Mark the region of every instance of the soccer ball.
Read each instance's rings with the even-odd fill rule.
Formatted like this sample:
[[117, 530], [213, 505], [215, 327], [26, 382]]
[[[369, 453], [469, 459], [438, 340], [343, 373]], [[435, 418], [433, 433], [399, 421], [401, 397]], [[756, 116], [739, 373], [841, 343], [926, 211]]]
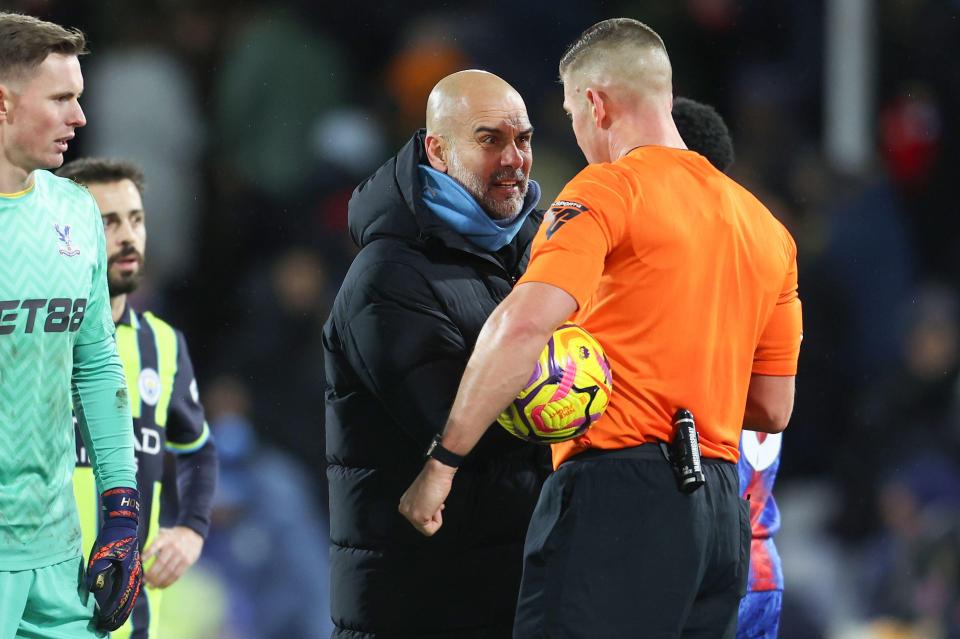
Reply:
[[612, 392], [612, 374], [608, 360], [600, 345], [587, 331], [575, 324], [564, 324], [554, 332], [541, 354], [529, 380], [513, 402], [498, 417], [498, 423], [510, 433], [524, 440], [545, 444], [565, 441], [582, 435], [602, 414], [608, 405]]

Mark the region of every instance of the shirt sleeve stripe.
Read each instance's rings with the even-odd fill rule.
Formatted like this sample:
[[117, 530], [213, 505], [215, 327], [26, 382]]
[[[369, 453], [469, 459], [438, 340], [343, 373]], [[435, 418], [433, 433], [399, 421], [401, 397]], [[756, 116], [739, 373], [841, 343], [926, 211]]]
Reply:
[[148, 312], [143, 315], [153, 330], [158, 356], [158, 373], [160, 377], [162, 390], [155, 409], [155, 423], [160, 427], [166, 427], [168, 411], [172, 395], [175, 376], [177, 371], [178, 351], [176, 333], [170, 325]]
[[141, 416], [142, 408], [138, 380], [141, 367], [141, 358], [136, 329], [129, 325], [117, 325], [115, 336], [118, 351], [124, 371], [128, 392], [128, 396], [132, 417], [138, 420]]
[[202, 433], [195, 441], [188, 443], [180, 443], [169, 441], [166, 442], [166, 449], [175, 454], [187, 454], [195, 452], [204, 446], [210, 438], [210, 432], [208, 424], [204, 421]]

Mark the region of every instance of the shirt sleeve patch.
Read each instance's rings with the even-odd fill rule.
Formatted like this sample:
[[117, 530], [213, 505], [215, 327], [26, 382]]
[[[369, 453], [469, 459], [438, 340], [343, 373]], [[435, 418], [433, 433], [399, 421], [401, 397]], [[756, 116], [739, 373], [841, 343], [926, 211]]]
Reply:
[[552, 205], [548, 212], [546, 221], [548, 225], [546, 232], [546, 239], [548, 240], [567, 222], [573, 219], [579, 215], [590, 210], [585, 206], [577, 202], [565, 200], [559, 200]]

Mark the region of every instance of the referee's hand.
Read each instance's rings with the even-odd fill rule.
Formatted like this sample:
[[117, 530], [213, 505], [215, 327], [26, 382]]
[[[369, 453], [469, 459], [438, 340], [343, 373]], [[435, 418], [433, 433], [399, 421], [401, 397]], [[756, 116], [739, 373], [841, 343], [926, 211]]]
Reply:
[[429, 459], [420, 473], [400, 499], [399, 510], [419, 532], [430, 537], [442, 527], [442, 512], [445, 500], [451, 490], [452, 482], [456, 469], [445, 465], [433, 459]]

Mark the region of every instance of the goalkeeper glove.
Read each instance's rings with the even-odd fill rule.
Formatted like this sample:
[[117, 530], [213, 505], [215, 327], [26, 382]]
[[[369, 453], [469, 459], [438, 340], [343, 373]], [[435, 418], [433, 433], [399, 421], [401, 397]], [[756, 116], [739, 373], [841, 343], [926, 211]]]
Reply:
[[95, 542], [90, 558], [86, 577], [88, 589], [94, 594], [99, 608], [97, 625], [100, 629], [110, 631], [118, 629], [130, 615], [141, 589], [143, 576], [137, 532], [139, 516], [139, 492], [133, 488], [113, 488], [101, 494], [104, 522]]

